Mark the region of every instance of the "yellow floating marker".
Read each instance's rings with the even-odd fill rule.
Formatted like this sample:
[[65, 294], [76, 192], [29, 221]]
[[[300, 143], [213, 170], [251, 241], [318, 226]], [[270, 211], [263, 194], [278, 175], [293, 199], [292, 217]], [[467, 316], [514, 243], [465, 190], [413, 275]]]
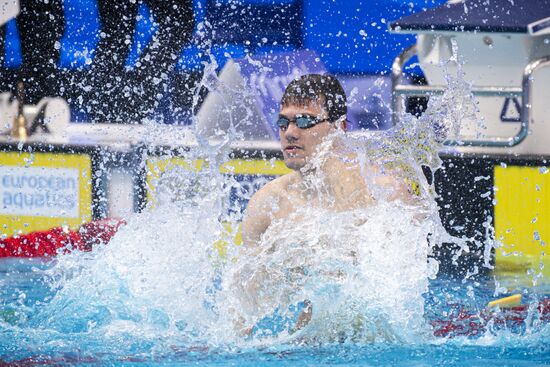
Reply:
[[514, 295], [503, 298], [489, 302], [487, 306], [489, 308], [499, 307], [502, 308], [506, 308], [518, 306], [521, 304], [522, 297], [521, 294], [517, 294], [515, 295]]

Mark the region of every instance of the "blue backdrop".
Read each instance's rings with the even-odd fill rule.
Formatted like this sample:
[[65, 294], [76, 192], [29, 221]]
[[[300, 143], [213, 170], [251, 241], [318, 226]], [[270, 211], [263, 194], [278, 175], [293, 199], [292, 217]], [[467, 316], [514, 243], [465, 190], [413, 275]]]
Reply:
[[[394, 57], [413, 41], [413, 37], [388, 33], [388, 23], [404, 16], [441, 4], [443, 0], [278, 0], [194, 0], [196, 25], [207, 19], [217, 31], [210, 48], [221, 67], [228, 57], [241, 57], [247, 54], [259, 54], [305, 48], [315, 50], [330, 72], [340, 74], [371, 74], [388, 72]], [[100, 24], [95, 0], [64, 0], [66, 28], [61, 44], [61, 58], [58, 66], [65, 68], [85, 68], [91, 63], [100, 32]], [[127, 66], [132, 67], [144, 46], [151, 40], [155, 31], [154, 17], [145, 4], [141, 4], [132, 50], [127, 60]], [[184, 71], [200, 69], [202, 60], [206, 59], [204, 44], [196, 34], [195, 42], [183, 48], [177, 69]], [[12, 20], [6, 27], [6, 67], [15, 68], [21, 64], [21, 55], [16, 22]], [[280, 23], [273, 21], [281, 11], [287, 13]]]

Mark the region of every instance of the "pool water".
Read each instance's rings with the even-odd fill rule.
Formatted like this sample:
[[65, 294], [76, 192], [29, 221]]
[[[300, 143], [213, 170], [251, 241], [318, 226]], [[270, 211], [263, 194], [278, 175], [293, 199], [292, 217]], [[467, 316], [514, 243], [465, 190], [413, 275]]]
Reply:
[[[87, 365], [91, 364], [114, 365], [235, 365], [243, 366], [266, 365], [298, 366], [311, 365], [374, 365], [438, 365], [455, 366], [507, 365], [522, 366], [548, 365], [550, 361], [550, 323], [536, 321], [536, 314], [532, 320], [511, 325], [490, 325], [476, 336], [460, 336], [449, 334], [445, 337], [433, 338], [411, 342], [376, 340], [366, 343], [343, 340], [326, 343], [305, 343], [298, 340], [267, 343], [261, 339], [251, 339], [238, 345], [214, 345], [210, 343], [201, 344], [178, 335], [144, 332], [138, 337], [131, 333], [115, 333], [106, 328], [103, 333], [95, 333], [80, 325], [73, 325], [68, 329], [52, 324], [50, 329], [41, 312], [59, 289], [51, 288], [52, 280], [48, 272], [58, 260], [46, 259], [9, 259], [0, 259], [0, 358], [4, 365]], [[425, 317], [429, 322], [450, 320], [455, 317], [458, 308], [471, 314], [480, 312], [489, 301], [494, 299], [494, 278], [490, 276], [467, 280], [454, 280], [449, 276], [433, 279], [425, 296]], [[540, 301], [550, 294], [550, 286], [543, 284], [533, 288], [515, 290], [523, 293], [525, 303]], [[58, 312], [64, 312], [63, 307], [58, 307]]]
[[[0, 259], [0, 360], [3, 364], [24, 365], [272, 365], [295, 366], [344, 365], [423, 365], [471, 366], [492, 365], [550, 365], [550, 321], [541, 317], [536, 306], [550, 295], [549, 282], [540, 280], [535, 285], [512, 279], [497, 279], [492, 275], [453, 276], [437, 274], [439, 265], [431, 257], [434, 245], [457, 242], [462, 253], [468, 250], [464, 239], [450, 238], [441, 225], [432, 185], [426, 179], [420, 165], [436, 170], [441, 163], [437, 153], [447, 131], [434, 132], [433, 126], [449, 117], [451, 133], [464, 115], [464, 105], [469, 102], [468, 84], [459, 78], [440, 99], [430, 98], [430, 110], [415, 121], [412, 116], [394, 130], [374, 136], [346, 136], [336, 132], [334, 139], [325, 141], [308, 164], [319, 168], [330, 157], [349, 164], [347, 149], [356, 155], [355, 163], [363, 168], [365, 162], [402, 167], [404, 176], [416, 184], [423, 205], [418, 207], [387, 201], [388, 191], [376, 185], [369, 186], [377, 205], [338, 214], [318, 207], [299, 208], [285, 221], [273, 222], [263, 236], [257, 253], [239, 254], [236, 246], [226, 246], [227, 254], [220, 256], [212, 246], [227, 234], [220, 222], [236, 223], [243, 219], [228, 215], [224, 200], [235, 181], [222, 176], [214, 165], [202, 172], [175, 172], [173, 185], [159, 188], [159, 206], [132, 216], [107, 246], [99, 246], [89, 253], [72, 253], [52, 259]], [[496, 311], [494, 315], [485, 310], [488, 301], [521, 292], [524, 304], [533, 305], [518, 319]], [[313, 170], [304, 187], [317, 191], [319, 198], [330, 203], [321, 170]], [[313, 304], [312, 320], [302, 329], [292, 333], [296, 315], [305, 299]], [[188, 153], [191, 162], [193, 157], [221, 157], [222, 148], [206, 146]], [[192, 192], [172, 196], [171, 188], [190, 187]], [[338, 138], [346, 149], [340, 153], [331, 148]], [[254, 327], [253, 336], [239, 330], [240, 319], [243, 327]], [[486, 245], [486, 254], [491, 254], [492, 244]]]

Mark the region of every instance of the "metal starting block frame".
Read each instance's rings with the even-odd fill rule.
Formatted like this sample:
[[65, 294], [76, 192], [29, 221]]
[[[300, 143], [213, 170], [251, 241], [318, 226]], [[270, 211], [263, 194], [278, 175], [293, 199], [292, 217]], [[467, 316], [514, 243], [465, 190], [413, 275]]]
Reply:
[[[474, 87], [471, 91], [473, 95], [487, 97], [522, 97], [521, 120], [521, 125], [520, 129], [516, 135], [505, 139], [497, 137], [493, 139], [479, 140], [448, 140], [443, 143], [448, 146], [504, 147], [512, 147], [521, 143], [527, 137], [529, 130], [529, 122], [531, 118], [533, 79], [532, 75], [539, 69], [550, 65], [550, 55], [533, 61], [527, 64], [524, 69], [522, 77], [522, 87]], [[411, 85], [403, 84], [403, 70], [404, 66], [410, 59], [416, 55], [416, 45], [413, 45], [402, 52], [394, 61], [392, 65], [392, 100], [393, 124], [396, 124], [403, 110], [404, 100], [405, 97], [426, 97], [444, 94], [446, 86], [435, 86]]]
[[[392, 90], [393, 124], [397, 122], [403, 110], [404, 97], [428, 97], [442, 94], [446, 88], [442, 71], [438, 65], [458, 50], [465, 60], [462, 66], [465, 79], [474, 81], [471, 91], [474, 96], [488, 97], [480, 103], [481, 115], [487, 118], [490, 128], [486, 138], [477, 139], [467, 134], [461, 135], [465, 138], [445, 141], [445, 146], [464, 147], [464, 151], [482, 153], [490, 152], [499, 154], [500, 148], [512, 148], [527, 140], [529, 144], [507, 151], [514, 154], [539, 155], [550, 156], [550, 151], [541, 145], [547, 145], [543, 135], [550, 133], [548, 116], [550, 111], [544, 101], [549, 93], [547, 85], [550, 78], [548, 70], [543, 71], [534, 92], [534, 73], [550, 65], [550, 0], [493, 0], [490, 7], [482, 0], [450, 0], [445, 4], [391, 22], [389, 28], [391, 32], [417, 35], [417, 42], [395, 58], [392, 67]], [[426, 76], [429, 85], [409, 85], [403, 83], [403, 68], [414, 55], [418, 56], [420, 66]], [[501, 129], [492, 113], [497, 97], [506, 98], [499, 122], [515, 122], [520, 124], [514, 129], [504, 124]], [[503, 118], [510, 100], [514, 101], [519, 116], [509, 120]], [[538, 107], [533, 115], [533, 103]]]

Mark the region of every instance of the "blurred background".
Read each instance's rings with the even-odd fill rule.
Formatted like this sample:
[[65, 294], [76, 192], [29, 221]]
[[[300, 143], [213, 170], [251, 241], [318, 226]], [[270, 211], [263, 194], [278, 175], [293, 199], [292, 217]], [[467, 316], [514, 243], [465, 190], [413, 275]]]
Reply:
[[[72, 122], [138, 123], [146, 119], [169, 124], [190, 124], [192, 114], [199, 109], [207, 91], [199, 87], [205, 66], [216, 62], [215, 68], [219, 72], [230, 58], [261, 57], [303, 50], [313, 50], [326, 70], [340, 78], [350, 98], [350, 117], [352, 128], [380, 129], [390, 125], [391, 82], [389, 76], [392, 61], [402, 50], [414, 42], [414, 36], [389, 34], [388, 23], [404, 16], [442, 4], [443, 0], [166, 0], [20, 0], [20, 15], [2, 26], [0, 40], [1, 92], [15, 92], [17, 80], [24, 80], [26, 104], [35, 104], [45, 97], [63, 97], [70, 106]], [[423, 82], [419, 68], [411, 67], [408, 72], [413, 81]]]

